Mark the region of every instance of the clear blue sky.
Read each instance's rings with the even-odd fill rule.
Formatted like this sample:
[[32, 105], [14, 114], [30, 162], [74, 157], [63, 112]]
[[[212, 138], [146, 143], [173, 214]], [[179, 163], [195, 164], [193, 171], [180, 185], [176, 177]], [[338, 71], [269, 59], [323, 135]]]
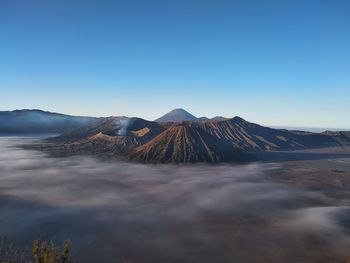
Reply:
[[174, 108], [182, 107], [198, 116], [210, 116], [221, 115], [229, 117], [238, 115], [248, 120], [269, 125], [350, 128], [350, 0], [344, 0], [193, 0], [131, 0], [119, 1], [97, 0], [93, 1], [53, 0], [0, 0], [0, 110], [10, 110], [18, 108], [35, 108], [72, 114], [101, 116], [118, 115], [138, 116], [149, 119], [153, 119]]

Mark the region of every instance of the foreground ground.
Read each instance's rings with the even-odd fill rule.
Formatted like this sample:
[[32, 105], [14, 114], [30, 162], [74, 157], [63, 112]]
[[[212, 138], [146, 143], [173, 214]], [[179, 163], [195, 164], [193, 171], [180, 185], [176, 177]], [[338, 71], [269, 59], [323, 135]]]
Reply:
[[348, 149], [330, 149], [314, 152], [274, 153], [264, 156], [265, 162], [245, 165], [220, 165], [216, 166], [196, 165], [181, 166], [143, 165], [118, 162], [108, 162], [85, 157], [53, 158], [36, 151], [24, 150], [14, 146], [27, 141], [19, 138], [0, 138], [0, 235], [22, 246], [30, 245], [34, 239], [54, 240], [58, 243], [67, 239], [71, 239], [73, 255], [78, 262], [122, 262], [131, 258], [135, 262], [311, 262], [346, 262], [350, 257], [350, 157]]

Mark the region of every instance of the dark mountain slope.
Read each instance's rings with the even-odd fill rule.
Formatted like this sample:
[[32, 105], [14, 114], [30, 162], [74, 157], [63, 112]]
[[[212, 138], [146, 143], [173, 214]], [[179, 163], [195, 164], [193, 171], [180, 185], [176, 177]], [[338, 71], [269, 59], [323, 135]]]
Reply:
[[102, 118], [92, 125], [83, 127], [63, 134], [50, 140], [54, 141], [69, 142], [74, 141], [78, 139], [84, 139], [100, 133], [110, 136], [127, 136], [142, 137], [145, 142], [157, 135], [165, 129], [159, 124], [160, 123], [145, 120], [140, 118], [130, 118], [122, 116], [120, 117], [114, 117]]
[[95, 124], [94, 123], [99, 119], [91, 117], [85, 117], [73, 116], [49, 112], [44, 111], [40, 110], [16, 110], [14, 111], [0, 111], [0, 133], [61, 133], [76, 129], [83, 126]]
[[209, 118], [204, 116], [196, 119], [198, 120], [196, 121], [200, 122], [204, 122], [217, 121], [222, 121], [227, 120], [230, 118], [226, 118], [221, 116], [216, 116], [212, 118]]
[[223, 121], [215, 121], [196, 124], [213, 136], [233, 144], [233, 146], [248, 151], [259, 151], [282, 150], [290, 150], [308, 148], [338, 146], [344, 144], [349, 144], [350, 140], [344, 137], [342, 142], [339, 140], [339, 136], [328, 135], [326, 134], [293, 132], [291, 131], [274, 129], [258, 125], [259, 124], [250, 123], [239, 117], [235, 117], [231, 119]]

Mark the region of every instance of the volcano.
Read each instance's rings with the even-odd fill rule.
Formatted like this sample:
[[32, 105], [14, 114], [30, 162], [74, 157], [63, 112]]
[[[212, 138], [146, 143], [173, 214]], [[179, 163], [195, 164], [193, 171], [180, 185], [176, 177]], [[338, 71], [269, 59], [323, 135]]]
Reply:
[[128, 157], [129, 161], [134, 161], [148, 163], [181, 163], [204, 162], [214, 163], [219, 162], [232, 162], [243, 161], [247, 157], [243, 152], [236, 149], [231, 145], [226, 143], [222, 140], [205, 132], [202, 128], [187, 124], [178, 124], [171, 127], [147, 143], [134, 149]]
[[[100, 118], [92, 125], [85, 126], [44, 141], [43, 143], [32, 146], [55, 154], [64, 155], [84, 154], [113, 157], [135, 162], [148, 163], [185, 163], [204, 162], [208, 163], [229, 162], [238, 162], [250, 159], [253, 153], [260, 152], [304, 150], [302, 149], [348, 146], [350, 145], [350, 132], [330, 132], [318, 133], [277, 129], [262, 126], [258, 124], [249, 122], [237, 116], [230, 119], [224, 118], [204, 119], [200, 120], [180, 108], [166, 115], [156, 121], [149, 121], [139, 118], [116, 117]], [[191, 119], [186, 121], [177, 121], [181, 119]]]
[[179, 109], [175, 109], [167, 113], [161, 117], [155, 120], [157, 122], [173, 122], [192, 121], [197, 121], [197, 117], [196, 117], [182, 108], [177, 108]]

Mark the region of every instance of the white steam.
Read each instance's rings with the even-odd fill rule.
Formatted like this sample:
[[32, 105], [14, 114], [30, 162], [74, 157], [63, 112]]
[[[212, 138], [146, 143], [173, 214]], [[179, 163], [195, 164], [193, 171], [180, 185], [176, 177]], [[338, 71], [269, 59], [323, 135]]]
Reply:
[[128, 128], [132, 123], [132, 119], [126, 117], [121, 119], [120, 119], [115, 122], [115, 126], [116, 125], [118, 129], [116, 133], [120, 136], [125, 136], [127, 134], [127, 130]]

